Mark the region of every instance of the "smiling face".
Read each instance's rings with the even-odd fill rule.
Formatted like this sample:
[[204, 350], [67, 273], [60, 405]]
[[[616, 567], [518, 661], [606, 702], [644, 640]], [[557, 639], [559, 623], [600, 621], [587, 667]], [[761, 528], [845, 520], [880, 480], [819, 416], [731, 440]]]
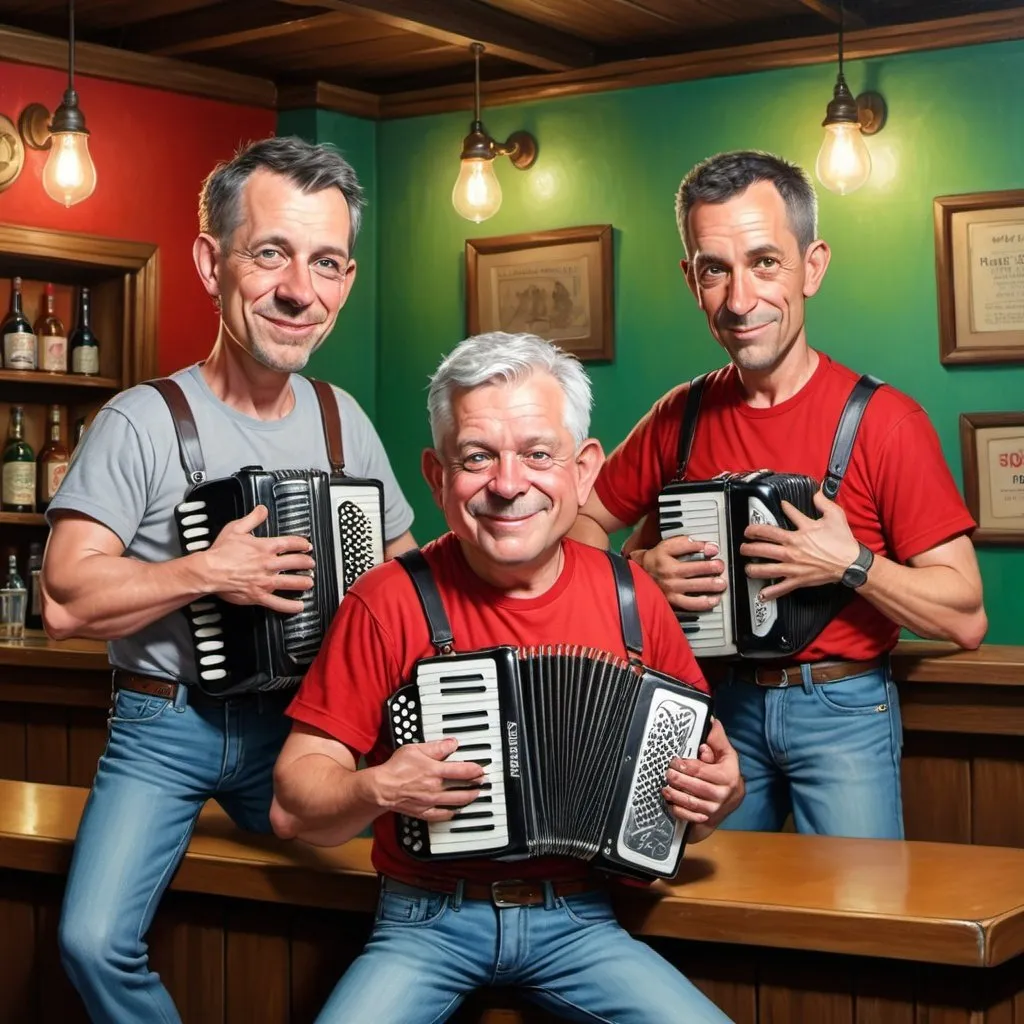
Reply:
[[229, 338], [265, 367], [282, 372], [299, 372], [331, 331], [355, 278], [355, 262], [349, 256], [350, 219], [347, 203], [340, 190], [334, 187], [307, 193], [282, 176], [260, 168], [249, 177], [239, 197], [240, 221], [225, 249], [209, 236], [201, 235], [196, 244], [196, 261], [209, 293], [219, 300], [223, 327]]
[[540, 569], [557, 555], [560, 544], [588, 496], [604, 456], [597, 441], [589, 440], [578, 448], [564, 423], [564, 394], [558, 381], [546, 372], [538, 371], [518, 383], [497, 383], [453, 392], [451, 404], [453, 426], [446, 432], [440, 451], [424, 451], [423, 472], [451, 530], [462, 540], [467, 559], [477, 573], [492, 582], [506, 570]]
[[803, 254], [790, 225], [784, 200], [771, 182], [756, 182], [739, 195], [722, 203], [697, 202], [688, 214], [687, 233], [691, 258], [682, 264], [688, 283], [706, 316], [712, 334], [740, 369], [764, 373], [774, 370], [797, 345], [806, 346], [804, 311], [805, 299], [817, 292], [829, 261], [828, 244], [816, 239]]

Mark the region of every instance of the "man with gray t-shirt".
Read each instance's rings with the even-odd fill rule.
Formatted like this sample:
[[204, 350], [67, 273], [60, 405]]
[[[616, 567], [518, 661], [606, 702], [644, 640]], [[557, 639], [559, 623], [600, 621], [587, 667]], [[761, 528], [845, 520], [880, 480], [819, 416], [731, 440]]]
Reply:
[[[274, 762], [289, 729], [283, 711], [290, 694], [249, 694], [223, 701], [199, 691], [192, 638], [182, 608], [206, 594], [287, 614], [299, 611], [314, 563], [304, 537], [253, 537], [268, 512], [263, 506], [224, 528], [206, 550], [182, 556], [173, 514], [189, 488], [170, 411], [158, 391], [141, 384], [117, 396], [96, 415], [48, 512], [52, 530], [43, 569], [43, 616], [51, 636], [105, 638], [116, 671], [109, 739], [79, 828], [60, 927], [61, 957], [93, 1020], [105, 1022], [179, 1022], [179, 1015], [158, 976], [149, 970], [144, 936], [185, 849], [203, 803], [213, 797], [244, 828], [268, 832]], [[203, 284], [221, 312], [219, 335], [207, 360], [173, 375], [193, 413], [209, 479], [226, 477], [251, 464], [270, 469], [330, 469], [320, 411], [313, 385], [297, 374], [330, 332], [356, 276], [351, 252], [365, 199], [352, 168], [333, 150], [291, 138], [258, 141], [215, 170], [203, 186], [194, 259]], [[413, 547], [411, 513], [372, 425], [352, 397], [335, 387], [348, 474], [383, 482], [385, 558]]]

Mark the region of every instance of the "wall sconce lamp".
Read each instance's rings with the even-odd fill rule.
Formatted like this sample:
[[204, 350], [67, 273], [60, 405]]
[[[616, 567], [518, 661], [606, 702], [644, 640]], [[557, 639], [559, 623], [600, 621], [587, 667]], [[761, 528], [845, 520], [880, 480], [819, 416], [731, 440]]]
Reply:
[[463, 140], [460, 171], [452, 192], [452, 202], [455, 209], [461, 216], [478, 224], [496, 214], [502, 203], [502, 189], [492, 166], [496, 156], [507, 156], [514, 167], [527, 170], [536, 161], [537, 143], [532, 135], [524, 131], [515, 132], [503, 143], [496, 142], [484, 130], [480, 115], [480, 56], [484, 49], [483, 43], [473, 42], [470, 48], [475, 58], [475, 97], [474, 118], [469, 133]]
[[43, 188], [54, 201], [69, 207], [88, 198], [96, 188], [97, 174], [88, 149], [89, 132], [86, 127], [84, 115], [78, 106], [78, 97], [74, 87], [74, 0], [68, 0], [69, 32], [68, 86], [51, 120], [47, 108], [35, 102], [24, 109], [19, 119], [19, 130], [26, 146], [35, 150], [50, 149], [42, 177]]
[[886, 122], [887, 110], [884, 98], [877, 92], [864, 92], [854, 98], [847, 85], [843, 71], [843, 6], [840, 2], [840, 21], [838, 41], [838, 72], [832, 100], [828, 104], [824, 122], [825, 136], [818, 154], [816, 164], [816, 175], [824, 187], [840, 195], [846, 195], [861, 187], [867, 180], [871, 172], [871, 157], [863, 137], [879, 132]]

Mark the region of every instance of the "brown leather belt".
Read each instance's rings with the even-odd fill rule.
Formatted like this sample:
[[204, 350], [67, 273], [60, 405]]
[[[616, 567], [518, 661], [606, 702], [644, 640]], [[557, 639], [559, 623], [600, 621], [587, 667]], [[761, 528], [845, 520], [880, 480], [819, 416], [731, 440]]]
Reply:
[[223, 698], [212, 696], [201, 690], [198, 686], [125, 671], [120, 669], [113, 669], [113, 689], [115, 693], [122, 689], [175, 701], [179, 692], [179, 687], [184, 687], [187, 692], [187, 703], [193, 706], [200, 705], [211, 705], [222, 707], [229, 701], [251, 700], [255, 698], [258, 701], [279, 700], [283, 703], [289, 702], [294, 692], [290, 690], [277, 690], [239, 694], [229, 698]]
[[[490, 883], [465, 880], [461, 883], [463, 899], [489, 901], [499, 908], [543, 905], [546, 901], [545, 887], [549, 886], [554, 897], [565, 897], [605, 889], [601, 882], [592, 878], [583, 878], [548, 882], [541, 880], [507, 879]], [[446, 894], [453, 895], [458, 891], [459, 883], [447, 880], [423, 879], [416, 882], [407, 882], [385, 876], [381, 882], [385, 891], [408, 895]]]
[[[700, 664], [706, 678], [711, 685], [732, 679], [764, 687], [777, 688], [801, 684], [801, 664], [795, 663], [781, 666], [773, 664], [759, 664], [748, 661], [723, 663], [706, 661]], [[821, 684], [836, 682], [882, 668], [885, 660], [881, 657], [862, 661], [850, 660], [826, 660], [810, 663], [812, 683]]]

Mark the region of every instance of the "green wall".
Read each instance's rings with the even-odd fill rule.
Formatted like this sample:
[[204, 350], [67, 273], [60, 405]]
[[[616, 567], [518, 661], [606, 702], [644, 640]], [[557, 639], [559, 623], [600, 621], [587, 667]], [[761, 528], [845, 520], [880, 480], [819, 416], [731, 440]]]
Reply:
[[308, 372], [339, 384], [352, 394], [372, 419], [376, 418], [378, 394], [377, 354], [378, 336], [378, 228], [380, 212], [376, 151], [376, 124], [372, 122], [329, 111], [307, 110], [281, 112], [278, 118], [277, 135], [295, 134], [312, 142], [332, 142], [353, 166], [367, 195], [368, 203], [354, 253], [357, 260], [357, 277], [348, 301], [340, 315], [336, 327], [319, 351], [310, 360]]
[[[376, 312], [358, 320], [360, 343], [377, 327], [376, 423], [418, 517], [414, 533], [423, 542], [444, 527], [419, 476], [419, 450], [430, 441], [425, 412], [425, 385], [440, 356], [464, 336], [464, 239], [597, 223], [614, 225], [617, 356], [612, 364], [590, 366], [595, 392], [593, 431], [610, 450], [664, 390], [723, 361], [679, 274], [681, 248], [673, 221], [673, 197], [680, 178], [692, 164], [715, 151], [764, 147], [813, 169], [824, 111], [834, 83], [835, 67], [819, 66], [646, 88], [485, 110], [485, 125], [496, 138], [525, 127], [536, 135], [540, 149], [536, 167], [524, 173], [498, 162], [505, 203], [497, 216], [479, 227], [459, 218], [449, 202], [469, 113], [382, 122], [376, 126], [377, 254], [380, 268]], [[1012, 42], [848, 63], [847, 76], [853, 92], [878, 88], [889, 102], [889, 123], [870, 143], [876, 169], [866, 187], [848, 198], [820, 192], [821, 233], [833, 246], [833, 261], [824, 286], [807, 310], [810, 342], [858, 370], [873, 372], [916, 397], [931, 414], [956, 477], [960, 480], [959, 412], [1024, 408], [1024, 366], [942, 368], [938, 358], [932, 205], [934, 195], [1024, 187], [1024, 119], [1019, 70], [1024, 64], [1024, 43]], [[1017, 579], [1024, 574], [1024, 550], [980, 549], [990, 621], [989, 643], [1022, 642]], [[356, 158], [368, 147], [365, 122], [318, 113], [318, 125]], [[341, 326], [336, 379], [348, 385], [353, 333], [351, 308]], [[360, 299], [369, 291], [361, 278]]]

